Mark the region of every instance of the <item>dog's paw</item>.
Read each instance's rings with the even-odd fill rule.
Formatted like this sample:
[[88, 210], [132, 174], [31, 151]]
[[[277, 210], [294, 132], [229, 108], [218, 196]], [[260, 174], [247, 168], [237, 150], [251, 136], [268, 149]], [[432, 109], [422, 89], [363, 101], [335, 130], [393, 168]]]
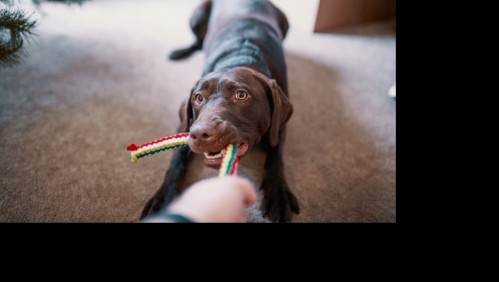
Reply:
[[144, 207], [140, 217], [141, 220], [148, 216], [148, 215], [153, 214], [159, 211], [164, 205], [164, 198], [160, 197], [156, 195], [149, 199], [145, 206]]
[[270, 220], [274, 222], [290, 222], [292, 218], [292, 213], [299, 214], [300, 210], [297, 198], [289, 189], [286, 183], [271, 183], [264, 181], [261, 188], [264, 194], [261, 207], [264, 217], [266, 217]]

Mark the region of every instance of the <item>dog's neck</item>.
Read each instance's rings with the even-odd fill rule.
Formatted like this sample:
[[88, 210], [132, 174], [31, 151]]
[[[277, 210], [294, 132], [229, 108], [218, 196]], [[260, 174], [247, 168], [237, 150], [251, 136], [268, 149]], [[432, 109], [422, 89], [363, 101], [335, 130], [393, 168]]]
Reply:
[[225, 51], [211, 57], [213, 61], [212, 63], [207, 63], [204, 72], [205, 74], [214, 71], [218, 71], [224, 69], [242, 66], [249, 67], [269, 77], [272, 76], [263, 56], [263, 53], [260, 47], [250, 39], [243, 39], [239, 38], [236, 40], [243, 40], [238, 44], [234, 44], [234, 42], [226, 43], [229, 46], [236, 46], [232, 48], [219, 48]]
[[247, 66], [252, 68], [270, 77], [270, 73], [263, 57], [263, 53], [258, 45], [254, 43], [249, 39], [245, 39], [239, 47], [220, 59], [215, 65], [214, 68], [215, 71], [227, 68], [242, 66]]

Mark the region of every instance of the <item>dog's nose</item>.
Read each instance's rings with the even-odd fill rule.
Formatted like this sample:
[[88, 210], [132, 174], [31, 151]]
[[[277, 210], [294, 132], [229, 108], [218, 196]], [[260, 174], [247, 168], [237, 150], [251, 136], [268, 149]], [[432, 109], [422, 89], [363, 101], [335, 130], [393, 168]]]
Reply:
[[197, 124], [193, 126], [192, 126], [190, 130], [190, 136], [194, 141], [209, 142], [213, 139], [216, 134], [215, 128], [214, 127], [207, 124]]

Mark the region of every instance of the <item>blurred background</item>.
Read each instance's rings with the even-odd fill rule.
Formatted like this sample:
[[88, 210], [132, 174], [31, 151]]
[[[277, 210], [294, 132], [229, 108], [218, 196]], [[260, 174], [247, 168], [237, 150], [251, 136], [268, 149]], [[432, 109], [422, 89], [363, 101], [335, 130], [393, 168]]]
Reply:
[[[0, 163], [0, 222], [132, 222], [138, 220], [142, 208], [161, 184], [172, 153], [165, 152], [147, 158], [134, 165], [130, 163], [126, 145], [143, 143], [175, 132], [180, 104], [202, 73], [204, 55], [200, 51], [184, 61], [172, 62], [166, 59], [172, 49], [189, 45], [194, 38], [188, 24], [191, 13], [200, 0], [102, 0], [70, 5], [50, 2], [14, 1], [14, 7], [0, 1], [0, 9], [23, 9], [37, 24], [23, 42], [20, 64], [0, 65], [0, 152], [4, 161]], [[388, 91], [395, 84], [396, 60], [395, 1], [375, 0], [273, 0], [274, 4], [283, 10], [290, 23], [290, 29], [284, 43], [287, 63], [290, 94], [295, 110], [289, 123], [284, 157], [287, 177], [301, 204], [302, 213], [294, 218], [294, 222], [396, 222], [396, 181], [395, 98], [389, 96]], [[257, 183], [262, 173], [252, 169], [263, 161], [263, 156], [257, 152], [241, 161], [240, 173]], [[202, 167], [192, 167], [191, 182], [215, 173]], [[264, 222], [257, 204], [246, 211], [251, 222]], [[10, 34], [0, 23], [0, 42], [7, 40]]]

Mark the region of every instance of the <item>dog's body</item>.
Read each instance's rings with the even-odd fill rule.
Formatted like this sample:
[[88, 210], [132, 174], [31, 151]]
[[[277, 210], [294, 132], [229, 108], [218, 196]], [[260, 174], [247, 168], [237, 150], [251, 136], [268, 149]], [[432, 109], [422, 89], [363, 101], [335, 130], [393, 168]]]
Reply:
[[292, 115], [292, 106], [288, 99], [287, 76], [282, 43], [288, 28], [288, 23], [284, 14], [271, 3], [265, 0], [215, 0], [203, 2], [194, 12], [189, 22], [197, 40], [189, 47], [172, 52], [170, 59], [181, 59], [202, 48], [207, 56], [203, 76], [196, 84], [187, 100], [183, 104], [180, 110], [181, 123], [178, 132], [190, 132], [191, 140], [189, 146], [179, 149], [175, 152], [163, 185], [149, 201], [142, 212], [142, 217], [157, 211], [172, 201], [175, 196], [181, 193], [179, 184], [183, 177], [188, 164], [192, 159], [192, 152], [205, 154], [204, 164], [217, 169], [221, 161], [220, 151], [228, 144], [238, 144], [237, 155], [242, 158], [249, 149], [258, 144], [267, 154], [265, 165], [265, 174], [260, 188], [263, 193], [262, 211], [270, 220], [283, 222], [291, 220], [291, 212], [299, 213], [299, 206], [284, 177], [282, 151], [285, 132], [284, 125]]

